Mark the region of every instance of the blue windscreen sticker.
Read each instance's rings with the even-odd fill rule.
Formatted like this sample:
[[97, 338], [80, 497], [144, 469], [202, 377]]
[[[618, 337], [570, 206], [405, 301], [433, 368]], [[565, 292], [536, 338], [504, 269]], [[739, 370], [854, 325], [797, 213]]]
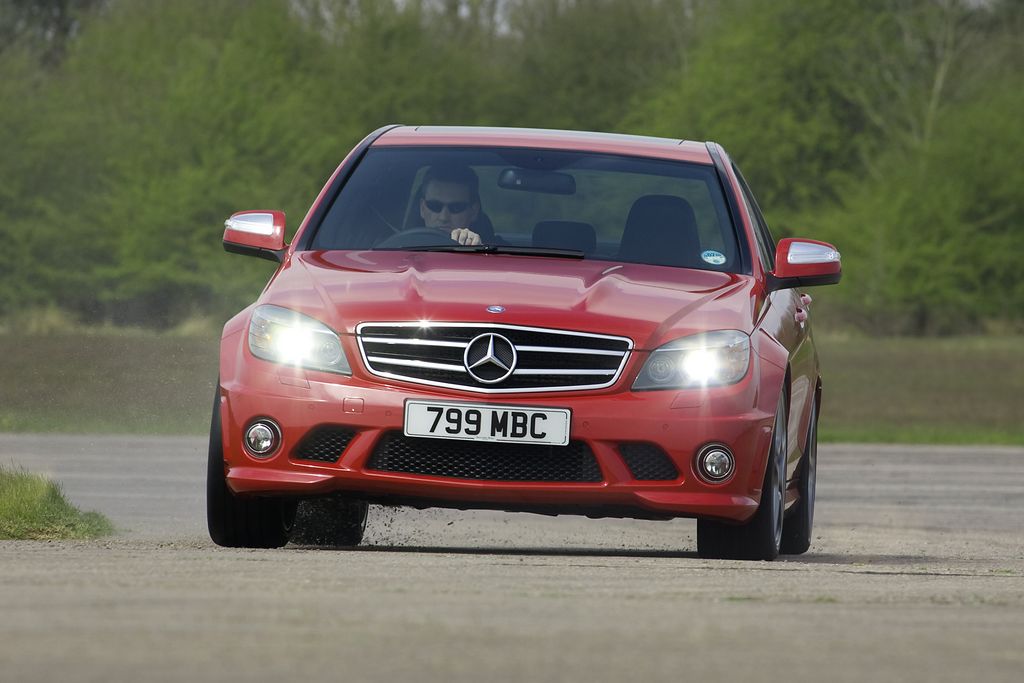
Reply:
[[712, 250], [708, 250], [701, 253], [701, 258], [706, 262], [713, 265], [721, 265], [725, 263], [726, 259], [725, 255], [717, 251]]

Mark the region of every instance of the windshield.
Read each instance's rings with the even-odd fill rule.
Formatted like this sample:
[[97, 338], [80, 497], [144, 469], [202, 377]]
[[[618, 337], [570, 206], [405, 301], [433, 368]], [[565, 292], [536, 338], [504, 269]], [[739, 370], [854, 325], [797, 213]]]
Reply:
[[330, 208], [310, 244], [312, 250], [403, 250], [482, 251], [569, 257], [732, 272], [739, 272], [740, 262], [736, 236], [714, 168], [707, 165], [601, 154], [530, 149], [421, 147], [417, 148], [370, 148]]

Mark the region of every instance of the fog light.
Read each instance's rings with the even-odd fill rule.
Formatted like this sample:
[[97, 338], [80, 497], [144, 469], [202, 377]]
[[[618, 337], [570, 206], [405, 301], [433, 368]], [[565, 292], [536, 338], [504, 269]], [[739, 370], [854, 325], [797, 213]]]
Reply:
[[247, 449], [251, 454], [257, 457], [267, 457], [276, 450], [280, 442], [280, 430], [272, 421], [262, 420], [254, 423], [248, 428], [245, 434], [244, 442]]
[[710, 445], [704, 447], [699, 453], [697, 459], [697, 472], [702, 478], [711, 483], [721, 483], [730, 477], [733, 473], [735, 465], [734, 458], [728, 448], [720, 445]]

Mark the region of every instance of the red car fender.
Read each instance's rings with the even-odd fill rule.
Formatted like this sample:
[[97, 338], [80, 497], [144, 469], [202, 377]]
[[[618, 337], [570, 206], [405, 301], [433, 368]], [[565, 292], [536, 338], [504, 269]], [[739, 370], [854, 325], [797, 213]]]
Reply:
[[[758, 385], [760, 389], [756, 400], [758, 409], [768, 414], [775, 415], [780, 395], [788, 380], [788, 350], [762, 328], [754, 331], [752, 346], [759, 361], [760, 380]], [[751, 474], [750, 488], [760, 490], [764, 477], [772, 440], [767, 439], [768, 447], [758, 461], [758, 465]], [[765, 428], [770, 432], [771, 426]]]

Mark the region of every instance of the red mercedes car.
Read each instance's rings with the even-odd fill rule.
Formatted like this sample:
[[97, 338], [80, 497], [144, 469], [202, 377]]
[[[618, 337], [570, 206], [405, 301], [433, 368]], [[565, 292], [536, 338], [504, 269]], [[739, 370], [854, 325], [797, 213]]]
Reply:
[[833, 245], [808, 239], [773, 240], [749, 186], [722, 147], [714, 143], [595, 133], [515, 129], [389, 126], [371, 133], [344, 159], [317, 198], [290, 245], [284, 245], [285, 219], [280, 211], [243, 211], [227, 220], [223, 244], [228, 251], [270, 259], [280, 264], [259, 298], [224, 326], [209, 449], [208, 524], [212, 540], [224, 546], [277, 547], [286, 544], [308, 508], [335, 545], [354, 545], [361, 541], [369, 503], [645, 518], [696, 517], [700, 556], [765, 560], [809, 549], [815, 500], [816, 437], [823, 385], [810, 325], [811, 297], [801, 289], [840, 281], [840, 257]]

